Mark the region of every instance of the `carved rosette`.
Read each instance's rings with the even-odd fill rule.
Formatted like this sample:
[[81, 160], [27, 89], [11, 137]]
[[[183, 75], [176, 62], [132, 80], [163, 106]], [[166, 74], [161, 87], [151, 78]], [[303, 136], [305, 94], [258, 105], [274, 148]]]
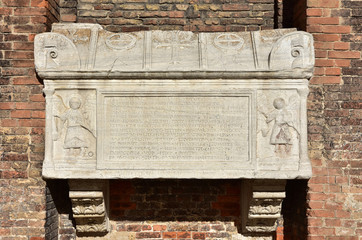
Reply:
[[108, 219], [107, 214], [105, 202], [104, 188], [101, 183], [100, 186], [94, 185], [91, 186], [88, 191], [84, 188], [81, 182], [78, 186], [79, 181], [74, 182], [70, 182], [70, 189], [69, 196], [71, 200], [72, 204], [72, 208], [73, 216], [75, 220], [76, 224], [76, 229], [78, 233], [107, 233], [109, 229]]
[[271, 237], [276, 230], [277, 224], [277, 220], [282, 217], [281, 212], [281, 208], [282, 202], [285, 197], [285, 180], [254, 180], [256, 181], [249, 182], [246, 187], [246, 191], [249, 192], [249, 198], [248, 207], [246, 211], [246, 216], [244, 224], [244, 233], [248, 235], [262, 235], [259, 237]]

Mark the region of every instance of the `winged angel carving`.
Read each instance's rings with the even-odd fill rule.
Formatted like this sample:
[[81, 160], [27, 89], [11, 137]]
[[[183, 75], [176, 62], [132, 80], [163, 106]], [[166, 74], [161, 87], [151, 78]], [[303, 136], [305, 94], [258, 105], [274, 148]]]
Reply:
[[67, 101], [65, 103], [61, 95], [55, 95], [58, 107], [54, 115], [55, 119], [55, 133], [53, 137], [54, 141], [63, 141], [63, 147], [66, 151], [66, 155], [71, 156], [92, 157], [95, 153], [88, 150], [91, 146], [91, 140], [96, 138], [93, 124], [91, 120], [94, 115], [93, 108], [93, 101], [86, 97], [83, 103], [81, 95], [74, 94], [68, 97]]
[[293, 136], [297, 136], [299, 139], [299, 128], [297, 119], [298, 111], [298, 104], [297, 97], [291, 96], [287, 102], [284, 98], [279, 97], [274, 99], [273, 104], [274, 109], [270, 111], [260, 110], [258, 111], [265, 117], [266, 126], [261, 129], [262, 135], [264, 137], [270, 136], [269, 143], [275, 146], [275, 153], [281, 157], [289, 155], [293, 142]]

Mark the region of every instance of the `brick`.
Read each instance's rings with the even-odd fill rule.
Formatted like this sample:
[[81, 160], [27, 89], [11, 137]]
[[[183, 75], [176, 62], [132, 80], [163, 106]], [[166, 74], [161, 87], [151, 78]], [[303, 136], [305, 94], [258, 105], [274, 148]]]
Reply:
[[361, 53], [358, 51], [329, 51], [328, 56], [330, 58], [344, 58], [348, 59], [349, 58], [353, 59], [354, 58], [359, 59], [361, 57]]
[[333, 49], [338, 50], [348, 50], [350, 47], [350, 43], [348, 42], [335, 42], [334, 45]]
[[168, 228], [167, 227], [166, 225], [153, 225], [153, 231], [164, 231]]
[[248, 5], [234, 4], [223, 4], [222, 7], [223, 10], [228, 11], [242, 11], [249, 10], [249, 6]]
[[163, 232], [162, 234], [162, 238], [168, 239], [172, 238], [170, 239], [176, 239], [177, 235], [177, 232]]
[[13, 78], [13, 83], [16, 85], [36, 85], [40, 84], [39, 80], [34, 76], [30, 77], [17, 77]]
[[[24, 41], [24, 42], [28, 40], [28, 36], [25, 34], [5, 34], [4, 36], [4, 40], [7, 41]], [[6, 51], [5, 54], [9, 54], [10, 51]]]
[[27, 110], [15, 110], [11, 111], [11, 117], [14, 118], [30, 118], [31, 116], [31, 111]]
[[45, 112], [43, 111], [32, 111], [31, 113], [31, 117], [34, 118], [38, 118], [45, 119]]
[[336, 26], [330, 25], [332, 26], [326, 25], [325, 26], [321, 26], [322, 31], [325, 33], [350, 33], [352, 29], [351, 26]]
[[131, 225], [127, 225], [127, 231], [132, 232], [141, 232], [142, 228], [142, 225], [138, 225], [135, 224]]
[[121, 8], [119, 9], [132, 10], [143, 10], [145, 8], [143, 4], [142, 5], [140, 4], [125, 4], [118, 6]]
[[0, 7], [0, 15], [7, 16], [12, 15], [12, 8], [2, 7]]
[[33, 43], [27, 42], [14, 42], [13, 45], [13, 50], [32, 50], [32, 51], [34, 50], [34, 46]]
[[310, 234], [315, 235], [333, 235], [335, 234], [335, 230], [334, 228], [320, 227], [308, 227], [308, 230]]
[[351, 216], [351, 212], [350, 211], [342, 210], [336, 210], [335, 213], [336, 213], [336, 217], [339, 218], [349, 218]]
[[19, 126], [22, 127], [44, 127], [45, 125], [45, 120], [43, 119], [20, 119], [18, 122]]
[[318, 217], [323, 217], [321, 218], [328, 217], [339, 217], [335, 215], [334, 211], [326, 210], [322, 209], [321, 211], [321, 209], [317, 210], [319, 209], [314, 209], [309, 211], [309, 216]]
[[255, 4], [252, 6], [252, 10], [255, 11], [270, 11], [274, 10], [274, 4]]
[[44, 102], [45, 100], [44, 96], [42, 95], [44, 94], [31, 94], [33, 95], [29, 96], [29, 100], [33, 102]]
[[322, 16], [322, 9], [318, 8], [308, 8], [306, 12], [307, 16]]
[[0, 102], [0, 109], [4, 110], [9, 109], [14, 109], [15, 107], [15, 103], [11, 102]]
[[61, 15], [61, 21], [68, 22], [75, 22], [77, 18], [77, 16], [72, 14], [65, 14]]
[[317, 49], [333, 49], [334, 43], [332, 42], [325, 42], [315, 41], [314, 43], [314, 47]]
[[[157, 4], [147, 4], [145, 5], [147, 10], [154, 11], [160, 10], [159, 9], [159, 5]], [[181, 5], [177, 4], [176, 7], [177, 10], [186, 10], [188, 6], [189, 5]], [[180, 6], [186, 6], [185, 8]]]
[[170, 11], [169, 13], [168, 11], [168, 16], [171, 18], [181, 18], [185, 17], [185, 13], [181, 11]]
[[159, 238], [161, 237], [161, 233], [157, 232], [139, 232], [137, 233], [136, 234], [136, 238], [139, 239], [155, 238]]
[[30, 33], [28, 32], [34, 33], [38, 33], [45, 32], [46, 30], [46, 26], [42, 24], [39, 24], [35, 25], [17, 25], [13, 27], [15, 33]]
[[307, 24], [311, 25], [313, 24], [317, 24], [332, 25], [339, 24], [339, 18], [337, 17], [311, 17], [307, 18]]
[[46, 15], [46, 9], [44, 8], [18, 8], [14, 9], [14, 15], [17, 16], [42, 16]]
[[325, 71], [325, 75], [340, 75], [341, 73], [341, 68], [326, 68]]
[[2, 171], [1, 174], [2, 174], [2, 178], [5, 179], [9, 179], [22, 178], [26, 178], [27, 176], [27, 172], [13, 171]]
[[206, 239], [206, 233], [198, 232], [193, 232], [192, 235], [192, 239]]
[[114, 8], [114, 5], [112, 4], [100, 4], [102, 5], [98, 5], [94, 6], [94, 9], [97, 10], [110, 10]]
[[48, 20], [48, 18], [44, 16], [38, 16], [34, 17], [31, 17], [30, 19], [32, 24], [46, 24]]
[[[323, 209], [324, 207], [324, 202], [322, 201], [310, 201], [308, 204], [311, 209]], [[316, 226], [315, 224], [314, 226]]]
[[339, 59], [335, 59], [334, 62], [334, 66], [339, 67], [349, 67], [351, 63], [351, 60]]
[[[9, 59], [33, 59], [33, 52], [29, 51], [5, 51], [5, 57]], [[27, 36], [20, 36], [22, 37], [26, 37], [22, 40], [24, 41], [28, 41]], [[11, 40], [7, 39], [9, 40], [7, 41], [13, 41]]]
[[335, 63], [333, 60], [329, 59], [316, 59], [315, 62], [315, 66], [318, 67], [330, 67], [334, 66], [334, 62]]
[[14, 7], [25, 7], [29, 6], [29, 0], [2, 0], [2, 2], [5, 6]]
[[329, 53], [325, 50], [317, 50], [316, 48], [315, 53], [315, 57], [318, 58], [327, 58], [328, 54]]
[[191, 233], [189, 232], [177, 232], [177, 238], [180, 239], [187, 239], [191, 237]]
[[309, 7], [326, 8], [338, 8], [340, 3], [340, 1], [338, 0], [307, 0], [307, 6]]
[[32, 0], [30, 1], [31, 3], [31, 7], [40, 7], [38, 8], [44, 7], [48, 7], [48, 1], [44, 0]]
[[30, 109], [37, 110], [41, 109], [41, 110], [45, 109], [45, 103], [41, 102], [37, 102], [31, 103], [24, 102], [24, 103], [19, 102], [17, 103], [16, 104], [16, 109]]
[[9, 25], [26, 24], [28, 24], [30, 20], [30, 18], [25, 16], [8, 16], [4, 18], [4, 21]]
[[108, 11], [104, 10], [93, 11], [91, 10], [80, 10], [78, 16], [79, 17], [106, 17], [108, 13]]
[[338, 34], [315, 34], [313, 35], [315, 40], [318, 41], [332, 42], [339, 41], [341, 40], [341, 36]]

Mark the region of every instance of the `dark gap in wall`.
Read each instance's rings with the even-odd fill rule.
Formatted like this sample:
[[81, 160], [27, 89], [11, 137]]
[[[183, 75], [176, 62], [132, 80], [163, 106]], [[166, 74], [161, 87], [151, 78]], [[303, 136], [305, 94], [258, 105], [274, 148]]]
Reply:
[[308, 180], [288, 180], [286, 186], [286, 197], [284, 201], [282, 207], [282, 212], [284, 219], [284, 240], [303, 240], [307, 239], [308, 234], [307, 229], [307, 193], [308, 188], [307, 186]]
[[274, 0], [274, 29], [277, 29], [282, 27], [282, 21], [283, 21], [282, 19], [283, 15], [282, 17], [283, 6], [284, 5], [280, 4], [278, 0]]
[[[303, 240], [307, 239], [308, 232], [307, 231], [308, 222], [307, 221], [307, 201], [306, 196], [308, 187], [307, 186], [308, 180], [288, 180], [286, 187], [286, 197], [284, 201], [283, 200], [282, 212], [284, 220], [284, 240]], [[282, 19], [283, 23], [283, 28], [296, 28], [299, 30], [306, 31], [306, 11], [307, 7], [306, 0], [284, 0], [283, 3]]]
[[282, 19], [283, 23], [283, 28], [298, 28], [296, 29], [301, 30], [305, 31], [306, 29], [306, 9], [307, 7], [306, 0], [284, 0], [283, 3], [283, 11], [282, 15], [283, 15]]
[[67, 181], [68, 180], [53, 179], [51, 180], [46, 180], [46, 217], [45, 230], [46, 232], [45, 239], [48, 240], [58, 239], [59, 228], [60, 224], [59, 222], [59, 218], [61, 214], [71, 214], [71, 203], [69, 197], [69, 187]]
[[59, 221], [59, 216], [54, 201], [54, 197], [50, 189], [54, 189], [54, 180], [51, 180], [47, 182], [46, 189], [46, 212], [45, 233], [45, 239], [48, 240], [53, 240], [58, 239]]

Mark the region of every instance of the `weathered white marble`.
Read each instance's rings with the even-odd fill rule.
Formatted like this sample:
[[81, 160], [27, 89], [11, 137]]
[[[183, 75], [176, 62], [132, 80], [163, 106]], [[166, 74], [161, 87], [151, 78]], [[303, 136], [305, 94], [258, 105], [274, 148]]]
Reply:
[[306, 101], [308, 93], [308, 79], [312, 73], [314, 62], [313, 40], [310, 34], [291, 29], [235, 33], [198, 33], [175, 31], [160, 31], [125, 33], [113, 33], [105, 31], [97, 24], [55, 24], [51, 33], [38, 34], [35, 39], [35, 63], [38, 74], [44, 79], [46, 99], [46, 153], [42, 175], [47, 178], [92, 179], [135, 178], [248, 178], [253, 179], [272, 178], [279, 179], [310, 178], [311, 168], [307, 153], [307, 142]]
[[203, 33], [198, 34], [184, 31], [156, 31], [124, 33], [116, 33], [104, 31], [98, 24], [54, 24], [51, 33], [37, 34], [35, 41], [35, 63], [38, 73], [45, 78], [50, 77], [56, 77], [59, 71], [63, 77], [72, 79], [77, 78], [127, 78], [176, 77], [180, 78], [189, 77], [208, 77], [219, 78], [224, 76], [219, 73], [224, 72], [225, 76], [237, 78], [244, 77], [250, 78], [255, 77], [266, 78], [274, 76], [287, 78], [292, 75], [302, 77], [310, 77], [314, 63], [313, 39], [310, 34], [303, 32], [298, 32], [293, 29], [282, 29], [253, 32]]

